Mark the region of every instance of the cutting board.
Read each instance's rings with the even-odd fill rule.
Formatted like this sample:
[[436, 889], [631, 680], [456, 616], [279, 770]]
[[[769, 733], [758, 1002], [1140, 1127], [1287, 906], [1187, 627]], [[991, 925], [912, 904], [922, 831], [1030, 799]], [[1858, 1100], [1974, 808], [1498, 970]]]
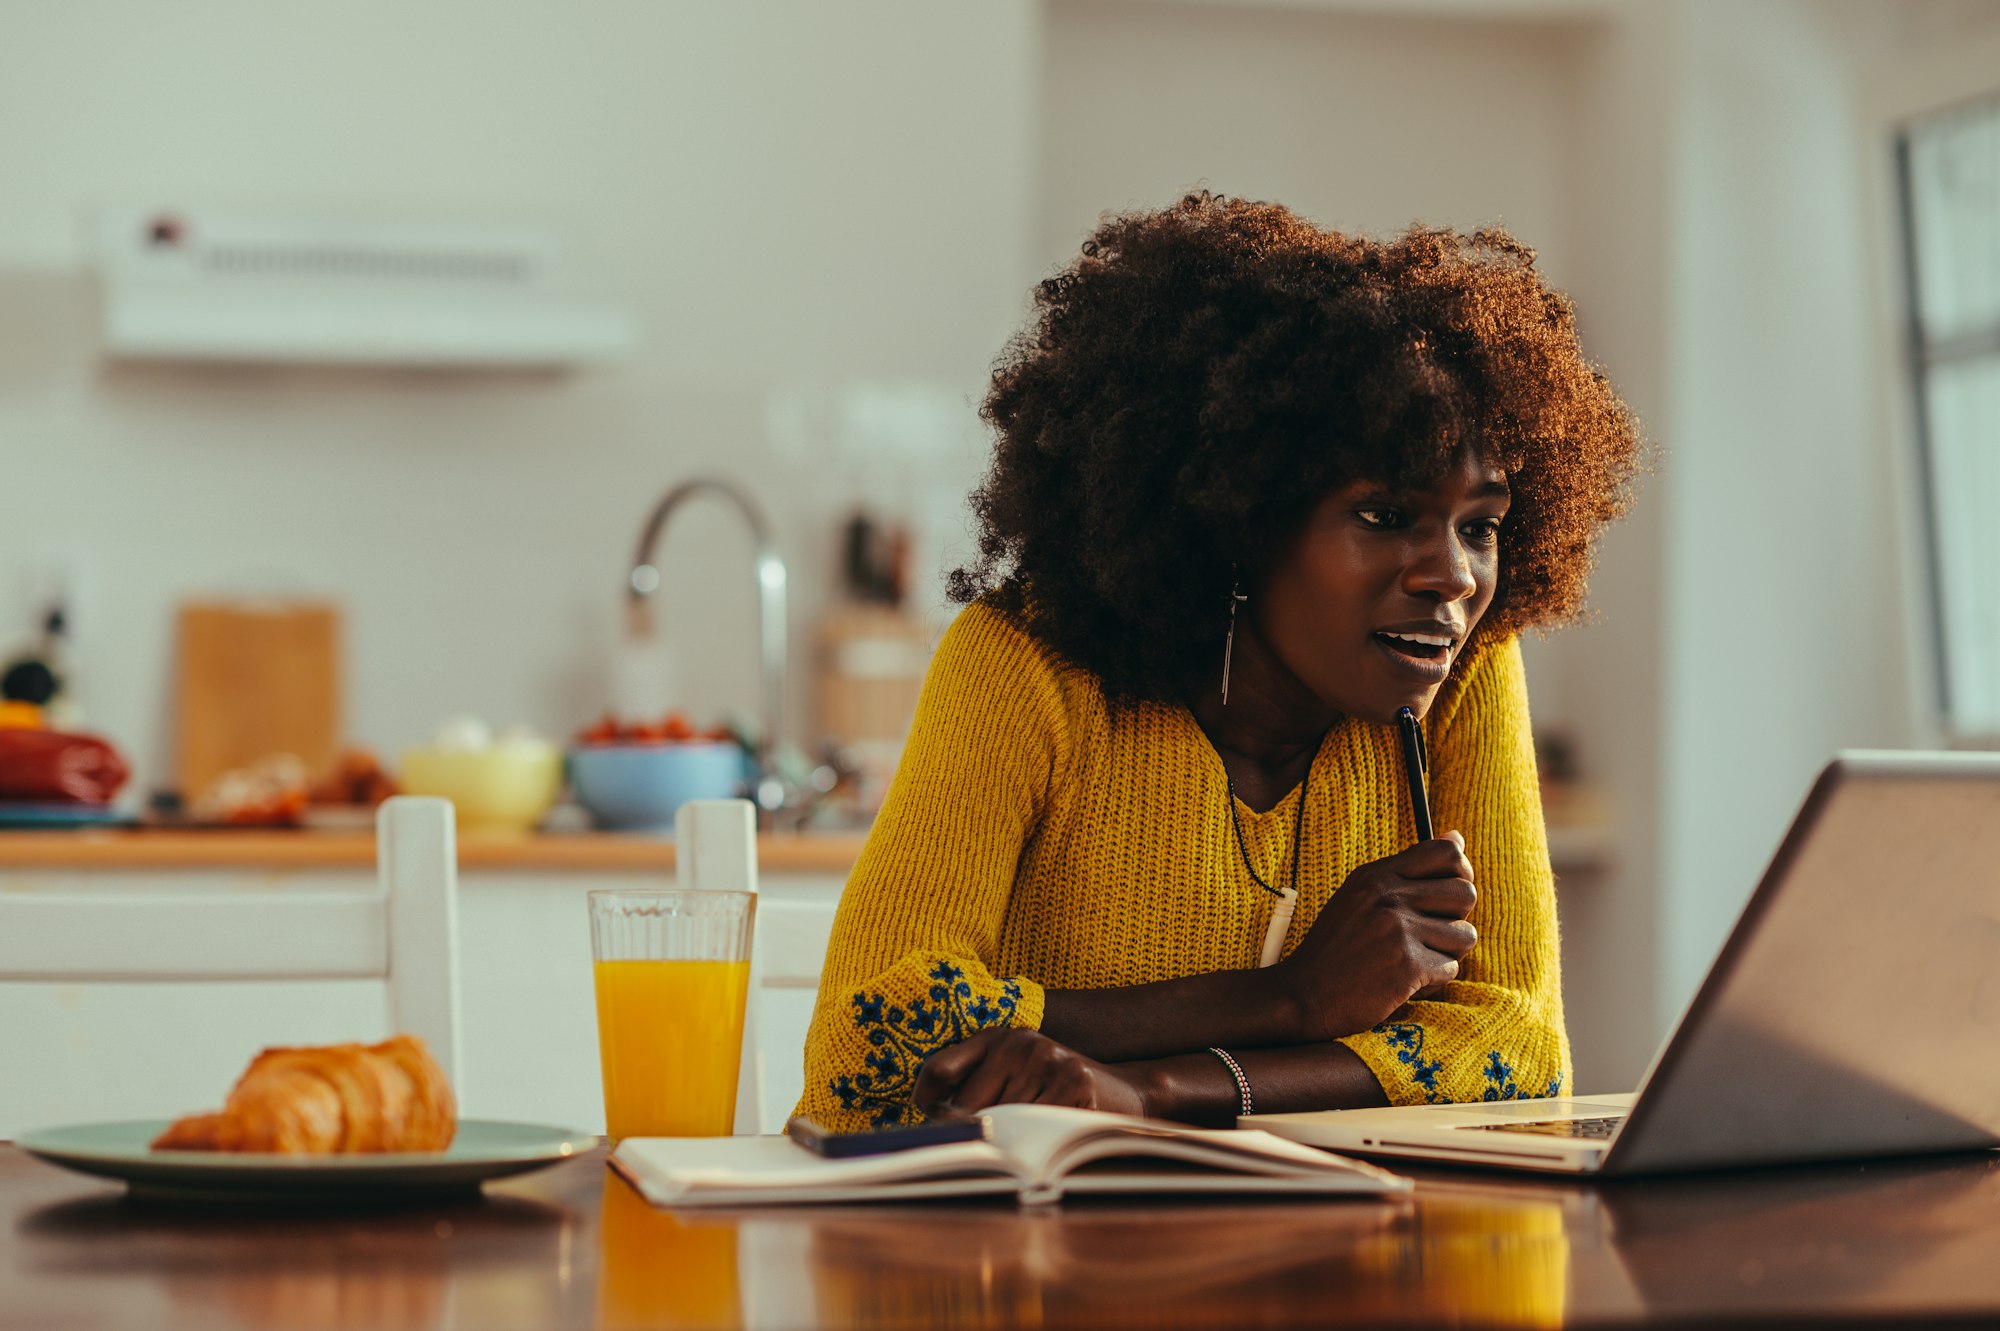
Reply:
[[922, 623], [884, 605], [854, 604], [834, 608], [820, 624], [819, 731], [842, 742], [881, 741], [900, 747], [913, 717], [931, 655], [930, 643]]
[[295, 753], [316, 778], [334, 761], [342, 732], [340, 658], [341, 616], [337, 606], [314, 602], [257, 600], [183, 603], [178, 613], [176, 701], [177, 775], [182, 795], [193, 799], [219, 773], [276, 752]]

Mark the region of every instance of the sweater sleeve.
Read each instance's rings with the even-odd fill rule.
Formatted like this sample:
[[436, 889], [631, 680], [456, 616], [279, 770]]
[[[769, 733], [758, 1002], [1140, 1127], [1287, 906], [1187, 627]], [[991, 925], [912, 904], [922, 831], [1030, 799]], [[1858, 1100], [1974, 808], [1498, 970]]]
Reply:
[[990, 608], [974, 604], [951, 625], [933, 658], [897, 772], [837, 909], [805, 1050], [805, 1090], [797, 1112], [844, 1130], [919, 1121], [908, 1100], [923, 1058], [989, 1025], [1040, 1027], [1044, 988], [1029, 977], [995, 974], [1000, 932], [1022, 850], [1042, 819], [1056, 777], [1068, 760], [1069, 730], [1057, 668], [1033, 640]]
[[1572, 1084], [1571, 1062], [1562, 1009], [1555, 896], [1530, 728], [1525, 676], [1518, 640], [1509, 639], [1486, 650], [1431, 737], [1429, 771], [1434, 827], [1463, 833], [1479, 896], [1471, 917], [1479, 938], [1443, 999], [1411, 1003], [1386, 1023], [1343, 1040], [1364, 1059], [1393, 1103], [1486, 1101], [1561, 1094]]

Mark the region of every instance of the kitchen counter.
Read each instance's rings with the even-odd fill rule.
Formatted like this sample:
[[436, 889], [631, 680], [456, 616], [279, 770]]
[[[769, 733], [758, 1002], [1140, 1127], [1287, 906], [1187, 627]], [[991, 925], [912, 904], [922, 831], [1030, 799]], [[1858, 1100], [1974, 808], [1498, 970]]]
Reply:
[[[375, 853], [372, 829], [275, 829], [207, 830], [128, 828], [0, 832], [0, 868], [155, 869], [304, 869], [372, 867]], [[671, 836], [631, 833], [573, 832], [515, 835], [461, 832], [458, 841], [460, 867], [501, 870], [567, 870], [647, 873], [673, 871], [675, 854]], [[1545, 793], [1549, 848], [1557, 874], [1603, 868], [1616, 861], [1617, 826], [1608, 801], [1596, 791], [1558, 787]], [[866, 838], [865, 829], [766, 835], [758, 837], [759, 865], [765, 873], [832, 873], [845, 875], [858, 857]]]
[[[292, 829], [194, 830], [142, 828], [0, 832], [0, 868], [141, 869], [336, 869], [374, 866], [375, 842], [372, 831]], [[458, 837], [459, 862], [462, 869], [575, 870], [622, 872], [672, 872], [676, 852], [671, 837], [624, 833], [564, 833], [490, 836], [467, 831]], [[846, 873], [859, 855], [867, 834], [857, 831], [759, 836], [759, 867], [765, 873]]]

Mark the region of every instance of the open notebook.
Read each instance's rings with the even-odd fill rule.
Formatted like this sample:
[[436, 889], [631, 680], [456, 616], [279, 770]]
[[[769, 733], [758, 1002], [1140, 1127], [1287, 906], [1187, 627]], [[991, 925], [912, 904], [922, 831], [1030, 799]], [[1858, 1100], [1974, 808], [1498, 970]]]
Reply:
[[1216, 1193], [1393, 1195], [1409, 1190], [1410, 1182], [1378, 1168], [1251, 1130], [1205, 1130], [1095, 1111], [1034, 1105], [1002, 1105], [986, 1111], [991, 1140], [926, 1146], [889, 1154], [826, 1160], [784, 1137], [630, 1138], [618, 1145], [612, 1162], [653, 1203], [664, 1206], [714, 1206], [867, 1201], [1016, 1194], [1024, 1204], [1045, 1204], [1075, 1193]]

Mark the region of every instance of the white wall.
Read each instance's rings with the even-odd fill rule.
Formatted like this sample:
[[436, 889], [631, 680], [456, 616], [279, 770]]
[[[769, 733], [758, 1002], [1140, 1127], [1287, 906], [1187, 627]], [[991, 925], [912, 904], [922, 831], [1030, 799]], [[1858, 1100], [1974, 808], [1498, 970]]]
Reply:
[[1922, 584], [1903, 410], [1898, 298], [1886, 126], [1864, 114], [1868, 86], [1971, 46], [1999, 52], [1996, 10], [1944, 1], [1892, 7], [1771, 0], [1756, 5], [1692, 0], [1631, 7], [1588, 47], [1587, 173], [1577, 192], [1577, 294], [1587, 343], [1607, 360], [1659, 448], [1660, 469], [1631, 521], [1611, 535], [1594, 589], [1608, 632], [1566, 675], [1587, 758], [1611, 783], [1624, 811], [1629, 863], [1606, 895], [1565, 897], [1570, 992], [1595, 996], [1593, 1009], [1571, 1008], [1579, 1046], [1607, 1050], [1608, 1085], [1628, 1083], [1694, 990], [1818, 768], [1840, 746], [1924, 744]]
[[[623, 573], [645, 509], [673, 480], [715, 470], [746, 480], [774, 512], [800, 593], [793, 629], [803, 643], [831, 576], [835, 521], [861, 488], [920, 507], [928, 527], [923, 572], [934, 572], [983, 448], [970, 402], [1025, 305], [1032, 245], [1039, 12], [1031, 4], [669, 5], [646, 3], [273, 6], [210, 0], [166, 8], [88, 2], [9, 13], [0, 48], [0, 652], [28, 629], [28, 598], [44, 570], [59, 569], [75, 588], [79, 667], [92, 724], [134, 749], [146, 784], [167, 776], [164, 724], [172, 605], [187, 593], [265, 587], [328, 593], [348, 607], [351, 734], [391, 750], [421, 740], [444, 714], [468, 710], [565, 733], [601, 704]], [[550, 225], [587, 245], [647, 324], [645, 348], [629, 365], [565, 377], [107, 367], [94, 355], [82, 240], [84, 211], [96, 200], [291, 207]], [[686, 697], [704, 712], [755, 705], [747, 543], [717, 514], [693, 512], [667, 550], [666, 624], [679, 636]], [[777, 386], [918, 381], [966, 402], [928, 456], [894, 469], [851, 461], [841, 474], [770, 441], [767, 395]]]
[[1904, 632], [1892, 527], [1881, 500], [1890, 479], [1870, 395], [1865, 214], [1851, 100], [1839, 57], [1805, 5], [1697, 3], [1689, 8], [1673, 231], [1673, 258], [1666, 646], [1665, 981], [1670, 993], [1692, 991], [1815, 772], [1836, 746], [1897, 743], [1902, 715], [1900, 665]]
[[[1670, 365], [1663, 852], [1663, 997], [1672, 1008], [1691, 992], [1818, 768], [1840, 746], [1906, 747], [1926, 742], [1923, 631], [1907, 436], [1893, 429], [1905, 388], [1880, 333], [1897, 293], [1877, 276], [1894, 262], [1895, 233], [1877, 224], [1889, 184], [1887, 127], [1865, 114], [1868, 87], [1902, 66], [1927, 63], [1967, 46], [2000, 52], [2000, 11], [1947, 3], [1873, 8], [1775, 0], [1755, 6], [1699, 0], [1682, 10], [1685, 48], [1673, 217]], [[1985, 90], [2000, 90], [2000, 65], [1989, 64]]]
[[[1641, 475], [1630, 515], [1605, 534], [1591, 585], [1591, 620], [1545, 641], [1535, 663], [1542, 673], [1532, 684], [1538, 720], [1560, 720], [1574, 737], [1585, 776], [1607, 796], [1617, 823], [1617, 856], [1605, 870], [1560, 884], [1568, 1022], [1583, 1091], [1622, 1090], [1635, 1084], [1659, 1035], [1658, 950], [1662, 703], [1662, 573], [1666, 520], [1660, 474]], [[1665, 310], [1679, 42], [1670, 8], [1649, 4], [1587, 31], [1578, 51], [1579, 131], [1569, 191], [1569, 293], [1577, 305], [1580, 333], [1589, 355], [1605, 368], [1642, 423], [1650, 460], [1660, 459], [1667, 377]]]
[[1504, 221], [1557, 273], [1569, 238], [1566, 202], [1569, 151], [1577, 120], [1572, 29], [1560, 24], [1417, 20], [1231, 6], [1137, 3], [1063, 3], [1052, 6], [1047, 27], [1044, 149], [1038, 259], [1051, 266], [1067, 261], [1103, 211], [1160, 206], [1199, 184], [1231, 195], [1280, 201], [1325, 225], [1348, 230], [1391, 233], [1417, 221], [1467, 226]]

